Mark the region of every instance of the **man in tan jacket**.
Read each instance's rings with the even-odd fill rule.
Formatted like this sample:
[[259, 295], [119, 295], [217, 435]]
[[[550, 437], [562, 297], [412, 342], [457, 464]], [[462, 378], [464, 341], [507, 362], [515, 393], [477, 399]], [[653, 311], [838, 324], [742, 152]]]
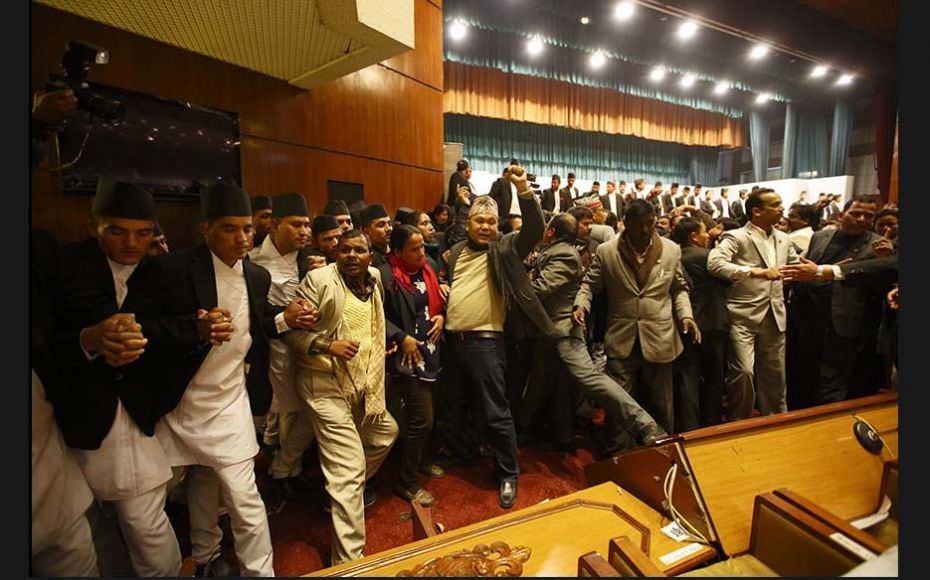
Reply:
[[364, 507], [375, 501], [371, 491], [365, 489], [365, 482], [377, 472], [397, 438], [398, 426], [385, 407], [384, 363], [386, 338], [380, 272], [371, 267], [371, 247], [365, 235], [355, 229], [341, 235], [337, 249], [337, 262], [309, 272], [298, 287], [297, 296], [307, 300], [320, 311], [314, 331], [292, 331], [285, 334], [285, 341], [297, 351], [298, 374], [297, 385], [298, 396], [308, 407], [331, 505], [333, 536], [331, 566], [363, 557], [365, 544]]
[[656, 216], [653, 204], [643, 199], [631, 202], [624, 216], [625, 231], [620, 236], [599, 246], [574, 301], [573, 320], [577, 325], [585, 325], [594, 294], [606, 293], [608, 323], [605, 339], [607, 359], [607, 374], [628, 391], [668, 433], [674, 433], [672, 363], [683, 349], [676, 322], [680, 325], [681, 331], [699, 343], [700, 332], [693, 318], [679, 247], [674, 242], [658, 236], [655, 231]]

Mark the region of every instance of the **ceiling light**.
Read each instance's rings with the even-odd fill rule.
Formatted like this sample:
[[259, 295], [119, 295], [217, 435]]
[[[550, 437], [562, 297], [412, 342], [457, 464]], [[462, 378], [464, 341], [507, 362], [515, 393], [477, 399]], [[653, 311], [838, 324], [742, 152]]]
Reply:
[[848, 73], [840, 76], [836, 83], [838, 85], [848, 85], [852, 83], [854, 76]]
[[684, 88], [689, 88], [694, 85], [696, 79], [693, 74], [688, 73], [680, 79], [680, 86]]
[[769, 51], [769, 47], [763, 44], [758, 44], [754, 46], [749, 55], [750, 59], [756, 60], [760, 59], [767, 55]]
[[729, 81], [723, 80], [716, 83], [714, 90], [714, 94], [720, 95], [724, 93], [729, 90], [730, 86]]
[[627, 0], [626, 0], [619, 3], [615, 6], [613, 14], [616, 19], [621, 20], [626, 20], [630, 18], [633, 14], [635, 9], [633, 3]]
[[755, 102], [758, 104], [763, 104], [767, 102], [771, 97], [771, 95], [767, 93], [760, 93], [756, 98]]
[[544, 49], [544, 44], [539, 36], [534, 36], [529, 39], [527, 46], [527, 51], [529, 54], [534, 56], [540, 54]]
[[665, 67], [657, 66], [651, 72], [649, 76], [650, 80], [657, 82], [662, 80], [665, 76], [666, 72], [664, 68]]
[[698, 30], [698, 25], [695, 21], [691, 20], [685, 20], [679, 27], [677, 33], [678, 37], [683, 40], [688, 40], [695, 36]]
[[463, 39], [467, 34], [467, 27], [465, 23], [460, 20], [454, 20], [449, 29], [449, 34], [451, 39], [457, 41]]
[[590, 56], [590, 65], [594, 68], [599, 68], [605, 64], [606, 60], [606, 56], [602, 51], [598, 50]]
[[590, 22], [590, 19], [586, 16], [584, 16], [580, 18], [580, 20], [581, 24], [586, 25]]
[[812, 70], [810, 74], [811, 78], [819, 78], [825, 76], [828, 71], [828, 67], [824, 65], [816, 65]]

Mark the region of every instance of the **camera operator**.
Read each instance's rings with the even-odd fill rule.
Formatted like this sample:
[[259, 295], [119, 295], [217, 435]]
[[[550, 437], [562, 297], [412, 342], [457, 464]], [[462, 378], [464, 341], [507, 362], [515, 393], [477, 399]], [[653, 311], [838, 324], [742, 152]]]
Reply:
[[40, 91], [35, 94], [30, 121], [30, 151], [31, 169], [35, 171], [48, 154], [49, 140], [50, 136], [61, 129], [66, 121], [77, 111], [78, 101], [72, 90], [68, 88], [49, 92]]

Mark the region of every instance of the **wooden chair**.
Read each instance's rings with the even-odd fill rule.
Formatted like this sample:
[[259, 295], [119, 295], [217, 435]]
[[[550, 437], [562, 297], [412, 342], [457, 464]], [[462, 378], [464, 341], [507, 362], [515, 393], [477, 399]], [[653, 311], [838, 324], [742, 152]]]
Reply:
[[622, 577], [661, 577], [665, 575], [659, 569], [628, 536], [621, 536], [610, 540], [608, 552], [608, 563], [619, 572]]
[[[872, 533], [869, 528], [859, 529], [830, 511], [787, 488], [781, 488], [774, 491], [776, 496], [787, 501], [796, 507], [806, 512], [833, 529], [835, 533], [841, 534], [853, 542], [857, 543], [867, 550], [875, 554], [881, 554], [891, 546]], [[881, 521], [871, 527], [881, 526]]]
[[578, 564], [578, 577], [622, 577], [623, 575], [617, 569], [612, 566], [596, 551], [592, 551], [586, 553], [579, 557]]
[[[728, 577], [737, 576], [839, 576], [876, 554], [837, 538], [835, 529], [788, 501], [772, 493], [756, 496], [753, 510], [750, 548], [748, 552], [709, 566], [686, 572], [680, 576]], [[658, 571], [649, 558], [631, 542], [618, 538], [611, 546], [609, 562], [625, 576], [654, 576]]]

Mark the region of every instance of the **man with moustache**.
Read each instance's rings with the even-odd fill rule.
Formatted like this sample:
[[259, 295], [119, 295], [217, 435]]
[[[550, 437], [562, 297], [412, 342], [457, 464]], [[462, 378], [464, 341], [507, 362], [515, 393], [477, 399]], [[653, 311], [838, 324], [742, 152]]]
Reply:
[[749, 220], [744, 227], [724, 232], [708, 256], [707, 269], [711, 274], [731, 282], [726, 294], [730, 325], [726, 395], [727, 399], [726, 414], [729, 421], [752, 417], [755, 401], [763, 415], [787, 411], [785, 361], [787, 318], [780, 267], [800, 261], [789, 236], [773, 227], [783, 218], [782, 198], [771, 188], [758, 188], [747, 197], [746, 210]]
[[387, 255], [390, 250], [389, 243], [391, 234], [393, 230], [393, 223], [384, 205], [380, 204], [373, 204], [366, 207], [360, 214], [361, 231], [368, 236], [372, 246], [372, 266], [377, 268], [387, 261]]
[[371, 267], [371, 247], [368, 239], [362, 232], [351, 230], [339, 238], [336, 263], [310, 272], [300, 283], [296, 294], [320, 311], [319, 321], [313, 328], [288, 333], [284, 339], [297, 353], [297, 392], [306, 409], [319, 447], [320, 460], [330, 501], [333, 527], [331, 565], [362, 558], [365, 546], [365, 527], [364, 508], [375, 502], [374, 493], [364, 483], [377, 473], [397, 437], [398, 426], [386, 408], [385, 387], [385, 352], [386, 332], [380, 271]]

